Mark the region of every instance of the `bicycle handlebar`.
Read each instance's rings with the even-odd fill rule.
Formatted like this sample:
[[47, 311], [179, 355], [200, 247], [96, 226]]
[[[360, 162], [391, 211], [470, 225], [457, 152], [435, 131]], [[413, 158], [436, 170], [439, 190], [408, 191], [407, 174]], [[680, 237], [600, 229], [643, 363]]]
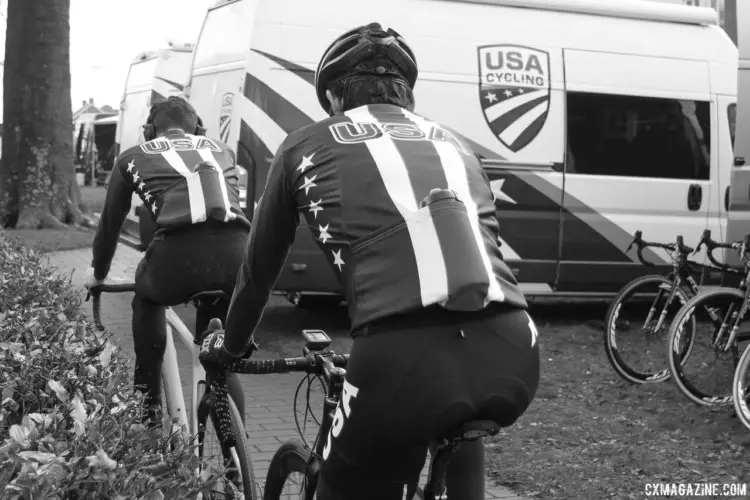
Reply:
[[643, 255], [643, 250], [648, 247], [661, 248], [670, 252], [677, 252], [683, 257], [687, 257], [690, 253], [695, 252], [693, 248], [684, 244], [684, 240], [682, 235], [677, 235], [675, 243], [664, 243], [648, 242], [642, 239], [642, 230], [637, 230], [632, 241], [628, 246], [625, 252], [629, 252], [633, 245], [636, 245], [637, 253], [638, 258], [643, 265], [648, 266], [654, 266], [655, 264], [647, 260]]
[[[702, 246], [706, 245], [707, 255], [710, 262], [715, 266], [721, 269], [728, 269], [729, 267], [727, 264], [721, 263], [716, 260], [712, 253], [716, 249], [732, 249], [739, 250], [743, 246], [741, 242], [735, 242], [723, 243], [712, 240], [711, 235], [711, 230], [707, 229], [703, 231], [701, 239], [696, 248], [695, 253], [698, 253]], [[746, 248], [750, 248], [747, 244], [745, 244]], [[747, 239], [750, 235], [746, 236]]]
[[268, 359], [255, 360], [251, 359], [241, 359], [225, 364], [224, 368], [229, 372], [241, 374], [276, 374], [281, 373], [304, 372], [314, 374], [321, 374], [325, 371], [334, 367], [339, 368], [345, 368], [347, 364], [349, 356], [334, 353], [329, 351], [325, 352], [311, 351], [308, 355], [303, 357]]
[[98, 330], [103, 331], [105, 328], [101, 321], [101, 294], [104, 292], [108, 292], [117, 293], [135, 291], [135, 283], [131, 282], [113, 282], [111, 283], [104, 283], [90, 287], [87, 294], [86, 301], [91, 299], [92, 303], [94, 322]]

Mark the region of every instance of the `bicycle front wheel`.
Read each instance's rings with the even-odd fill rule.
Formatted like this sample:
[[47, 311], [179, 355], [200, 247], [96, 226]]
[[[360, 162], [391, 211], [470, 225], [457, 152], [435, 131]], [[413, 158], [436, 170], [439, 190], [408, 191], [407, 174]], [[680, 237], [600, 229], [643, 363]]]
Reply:
[[673, 279], [660, 275], [646, 275], [638, 278], [625, 285], [612, 302], [607, 312], [605, 323], [604, 342], [605, 352], [610, 363], [618, 375], [631, 383], [640, 384], [664, 382], [670, 378], [669, 366], [664, 354], [666, 349], [668, 328], [679, 309], [689, 300], [686, 292], [680, 288], [676, 288]]
[[295, 441], [291, 441], [283, 444], [275, 453], [270, 463], [267, 475], [263, 500], [300, 500], [312, 500], [314, 492], [306, 492], [306, 470], [312, 453], [300, 443]]
[[746, 428], [750, 429], [750, 409], [748, 396], [750, 395], [748, 380], [750, 377], [750, 346], [745, 348], [734, 374], [733, 385], [733, 400], [735, 409], [737, 416]]
[[213, 488], [202, 497], [206, 500], [213, 499], [230, 499], [259, 500], [260, 496], [256, 487], [256, 482], [253, 466], [247, 454], [247, 441], [240, 414], [232, 398], [228, 395], [229, 416], [231, 427], [236, 440], [236, 447], [229, 449], [221, 445], [219, 418], [215, 406], [216, 394], [208, 394], [201, 402], [198, 409], [199, 439], [199, 454], [201, 459], [206, 462], [219, 459], [219, 467], [209, 465], [209, 470], [204, 472], [214, 473], [223, 468], [225, 472]]
[[[701, 293], [691, 299], [687, 303], [678, 313], [670, 327], [668, 357], [671, 374], [681, 391], [691, 400], [699, 405], [711, 407], [733, 404], [732, 387], [739, 354], [739, 340], [746, 336], [741, 333], [732, 345], [727, 344], [729, 337], [744, 299], [743, 293], [734, 288], [720, 288]], [[685, 327], [688, 322], [694, 322], [696, 328], [690, 329]], [[683, 354], [689, 352], [688, 357]]]

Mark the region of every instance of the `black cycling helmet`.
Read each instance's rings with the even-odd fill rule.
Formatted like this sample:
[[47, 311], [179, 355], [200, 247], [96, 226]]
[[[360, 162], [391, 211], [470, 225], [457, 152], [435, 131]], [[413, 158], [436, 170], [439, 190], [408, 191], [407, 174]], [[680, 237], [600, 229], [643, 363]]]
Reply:
[[325, 111], [330, 114], [330, 104], [325, 96], [330, 83], [350, 75], [372, 74], [378, 76], [393, 76], [401, 78], [413, 90], [418, 74], [416, 59], [413, 52], [402, 37], [395, 31], [391, 29], [384, 31], [379, 23], [372, 23], [350, 30], [335, 40], [324, 53], [316, 71], [315, 86], [319, 102]]

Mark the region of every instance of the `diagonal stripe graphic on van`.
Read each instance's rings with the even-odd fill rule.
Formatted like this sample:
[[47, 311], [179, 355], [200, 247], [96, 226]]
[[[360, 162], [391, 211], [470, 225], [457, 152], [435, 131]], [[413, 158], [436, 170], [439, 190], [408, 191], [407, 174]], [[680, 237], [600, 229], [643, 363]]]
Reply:
[[[585, 255], [566, 256], [565, 260], [600, 262], [604, 261], [637, 262], [636, 256], [625, 255], [625, 250], [633, 236], [609, 220], [581, 201], [566, 193], [566, 205], [572, 209], [563, 208], [565, 219], [565, 230], [591, 242]], [[288, 133], [315, 122], [288, 100], [248, 71], [244, 91], [244, 95]], [[542, 195], [555, 207], [559, 207], [562, 196], [562, 190], [538, 175], [519, 176], [509, 171], [509, 174], [530, 190]], [[276, 56], [255, 49], [251, 49], [292, 72], [314, 86], [314, 71]], [[509, 245], [518, 252], [522, 259], [540, 252], [528, 246], [535, 243], [524, 235], [525, 230], [513, 235], [503, 235]], [[499, 154], [460, 134], [480, 156], [489, 159], [505, 159]], [[252, 144], [241, 143], [261, 162], [266, 163], [268, 144], [263, 152], [257, 150], [259, 139], [255, 139]], [[645, 256], [654, 262], [664, 262], [664, 259], [648, 250]], [[512, 194], [513, 199], [523, 199], [524, 193]], [[588, 222], [583, 220], [578, 214], [585, 216]]]
[[157, 76], [155, 77], [174, 87], [180, 91], [184, 91], [184, 85], [175, 82], [164, 78], [162, 77]]

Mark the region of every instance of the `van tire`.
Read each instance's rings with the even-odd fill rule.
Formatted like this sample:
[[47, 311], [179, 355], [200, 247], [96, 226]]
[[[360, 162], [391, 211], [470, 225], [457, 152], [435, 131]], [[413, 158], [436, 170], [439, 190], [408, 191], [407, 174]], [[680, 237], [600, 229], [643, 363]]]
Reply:
[[[675, 299], [676, 303], [672, 305], [664, 323], [656, 334], [660, 337], [653, 345], [657, 356], [663, 363], [658, 364], [658, 369], [645, 370], [634, 368], [624, 361], [618, 349], [617, 328], [620, 321], [624, 321], [621, 316], [622, 306], [637, 293], [646, 293], [665, 287], [664, 301], [657, 304], [654, 321], [658, 320], [659, 315], [666, 304], [667, 293], [674, 285], [672, 278], [661, 275], [647, 275], [635, 279], [625, 285], [611, 303], [607, 312], [603, 337], [605, 352], [610, 363], [618, 375], [629, 382], [636, 384], [658, 383], [663, 382], [671, 378], [667, 356], [667, 337], [671, 320], [689, 299], [687, 291], [677, 288]], [[648, 309], [643, 312], [643, 322], [647, 319]], [[652, 303], [654, 299], [647, 299], [645, 304]], [[649, 336], [652, 332], [642, 332]]]

